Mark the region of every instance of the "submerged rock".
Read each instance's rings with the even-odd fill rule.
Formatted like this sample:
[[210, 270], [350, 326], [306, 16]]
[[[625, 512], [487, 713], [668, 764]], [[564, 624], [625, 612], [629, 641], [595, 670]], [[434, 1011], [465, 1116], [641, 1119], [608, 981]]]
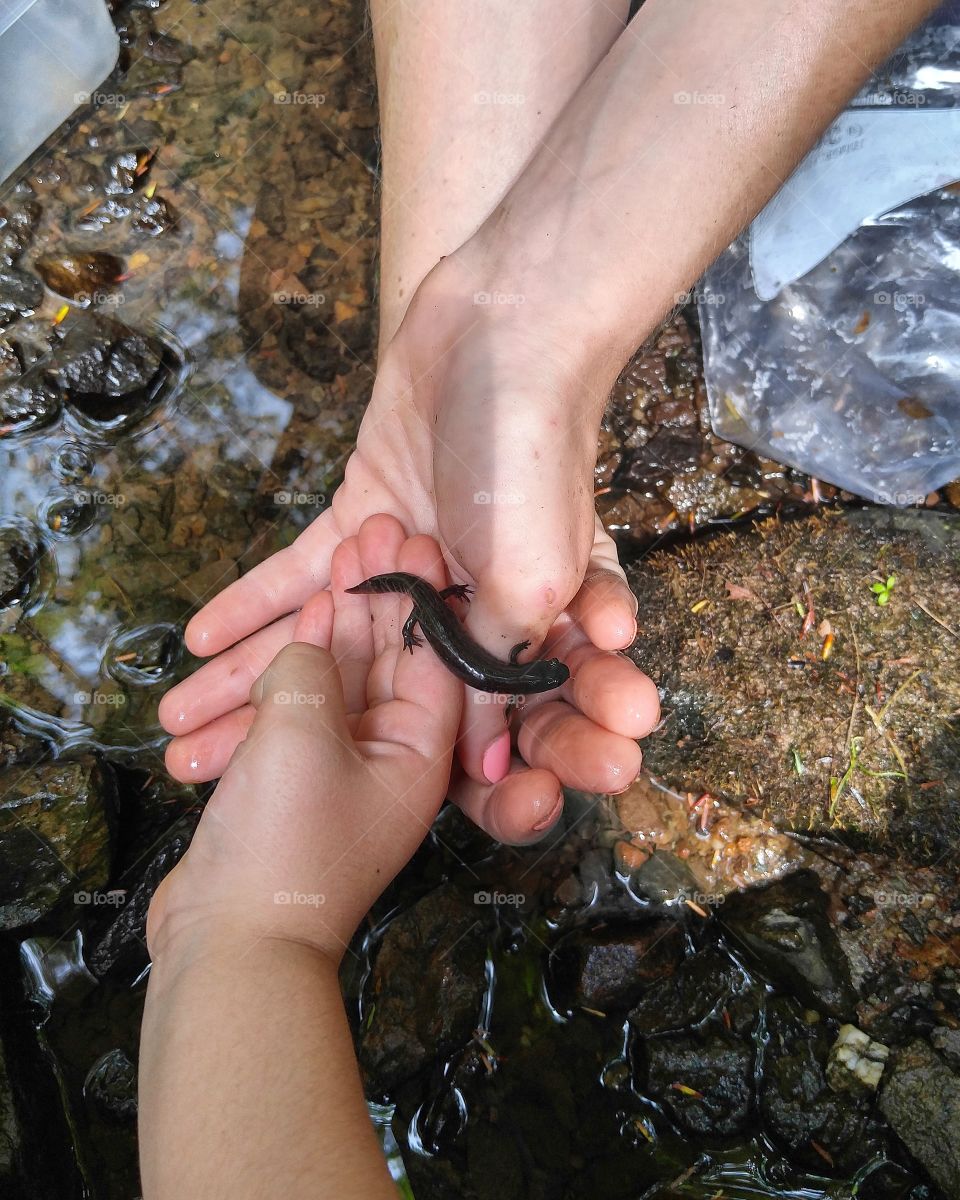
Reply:
[[674, 1117], [685, 1130], [695, 1136], [730, 1136], [745, 1129], [753, 1094], [753, 1053], [750, 1046], [720, 1034], [705, 1036], [694, 1035], [652, 1039], [645, 1044], [647, 1086], [650, 1092]]
[[41, 552], [38, 542], [33, 540], [20, 524], [13, 524], [0, 528], [0, 610], [16, 604], [21, 604], [27, 599], [36, 580]]
[[98, 316], [74, 322], [55, 355], [59, 380], [67, 395], [68, 405], [92, 421], [108, 425], [138, 416], [152, 403], [166, 376], [166, 348], [154, 338], [112, 319]]
[[[836, 835], [847, 843], [912, 856], [915, 861], [960, 860], [960, 678], [954, 668], [957, 651], [956, 613], [960, 612], [960, 518], [952, 515], [868, 509], [784, 523], [769, 520], [753, 532], [718, 535], [645, 558], [629, 574], [640, 605], [640, 631], [631, 656], [661, 685], [664, 722], [644, 744], [646, 767], [677, 792], [716, 795], [755, 816], [806, 834]], [[873, 584], [896, 577], [887, 603], [880, 606]]]
[[0, 260], [12, 264], [27, 248], [33, 239], [42, 214], [41, 205], [35, 200], [27, 200], [16, 206], [0, 205]]
[[116, 256], [102, 251], [77, 252], [46, 255], [37, 258], [35, 265], [43, 280], [50, 289], [69, 299], [86, 304], [111, 291], [118, 285], [124, 272], [124, 261]]
[[467, 1045], [480, 1022], [482, 1000], [487, 988], [485, 972], [488, 930], [482, 918], [488, 910], [470, 906], [452, 886], [443, 885], [423, 898], [389, 924], [374, 965], [370, 994], [371, 1015], [360, 1036], [359, 1057], [369, 1092], [380, 1094], [391, 1091], [425, 1067]]
[[102, 919], [87, 931], [87, 965], [92, 973], [100, 978], [111, 973], [121, 973], [132, 979], [148, 966], [149, 960], [146, 945], [146, 920], [150, 902], [161, 881], [173, 868], [187, 850], [197, 823], [196, 813], [181, 818], [162, 838], [149, 857], [143, 856], [117, 880], [118, 903], [111, 910], [115, 915]]
[[106, 885], [110, 872], [112, 807], [111, 781], [103, 768], [92, 756], [68, 762], [60, 761], [23, 770], [17, 766], [0, 773], [0, 853], [4, 866], [0, 886], [0, 929], [14, 929], [40, 919], [63, 902], [98, 891]]
[[823, 1172], [825, 1163], [841, 1172], [854, 1170], [882, 1147], [882, 1130], [866, 1099], [835, 1094], [827, 1085], [827, 1062], [832, 1036], [829, 1026], [814, 1013], [804, 1013], [788, 998], [778, 998], [769, 1004], [767, 1012], [767, 1042], [764, 1053], [764, 1070], [758, 1099], [761, 1117], [771, 1138], [808, 1169]]
[[7, 326], [20, 318], [31, 314], [39, 307], [43, 299], [43, 287], [40, 280], [26, 272], [12, 266], [0, 265], [0, 328]]
[[729, 957], [715, 947], [707, 947], [686, 959], [671, 976], [658, 980], [647, 989], [629, 1015], [630, 1026], [641, 1036], [652, 1036], [683, 1029], [701, 1023], [727, 999], [741, 990], [746, 977]]
[[59, 389], [54, 382], [42, 373], [32, 372], [0, 386], [0, 436], [42, 428], [53, 423], [61, 412], [61, 399]]
[[764, 887], [755, 888], [729, 897], [720, 914], [721, 923], [737, 949], [742, 948], [758, 962], [766, 975], [788, 993], [796, 996], [812, 1008], [838, 1018], [850, 1017], [858, 1001], [850, 980], [848, 965], [828, 916], [828, 900], [814, 872], [804, 869]]
[[880, 1108], [890, 1125], [947, 1196], [960, 1195], [960, 1143], [956, 1137], [960, 1126], [960, 1077], [923, 1041], [915, 1041], [896, 1053], [889, 1066], [880, 1096]]
[[806, 477], [741, 447], [723, 441], [713, 434], [710, 423], [696, 315], [692, 309], [674, 315], [625, 367], [613, 389], [601, 425], [596, 472], [598, 510], [607, 528], [636, 543], [648, 543], [667, 534], [684, 533], [699, 526], [787, 503], [803, 507]]
[[575, 935], [555, 952], [555, 969], [561, 991], [568, 995], [572, 1005], [602, 1011], [631, 1006], [649, 985], [674, 971], [683, 959], [685, 939], [682, 925], [678, 921], [666, 918], [636, 925]]

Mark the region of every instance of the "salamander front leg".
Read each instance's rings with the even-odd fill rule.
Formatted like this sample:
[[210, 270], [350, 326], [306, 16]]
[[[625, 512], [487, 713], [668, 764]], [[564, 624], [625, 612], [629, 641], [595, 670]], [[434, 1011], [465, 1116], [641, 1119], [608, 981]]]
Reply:
[[526, 640], [514, 646], [510, 652], [509, 659], [510, 663], [516, 665], [520, 654], [530, 646], [530, 640]]
[[407, 619], [402, 628], [402, 633], [403, 647], [413, 653], [413, 647], [423, 645], [423, 638], [417, 635], [414, 631], [417, 621], [417, 615], [415, 609]]
[[472, 589], [470, 585], [462, 584], [458, 584], [445, 588], [438, 593], [442, 599], [453, 598], [463, 601], [469, 602], [470, 596]]

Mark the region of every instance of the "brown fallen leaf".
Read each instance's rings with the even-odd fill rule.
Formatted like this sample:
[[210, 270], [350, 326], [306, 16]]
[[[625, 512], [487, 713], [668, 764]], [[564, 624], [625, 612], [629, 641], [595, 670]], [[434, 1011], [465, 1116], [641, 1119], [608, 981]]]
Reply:
[[727, 590], [729, 600], [746, 600], [758, 602], [758, 598], [754, 592], [749, 588], [743, 585], [729, 581], [725, 581], [725, 586]]

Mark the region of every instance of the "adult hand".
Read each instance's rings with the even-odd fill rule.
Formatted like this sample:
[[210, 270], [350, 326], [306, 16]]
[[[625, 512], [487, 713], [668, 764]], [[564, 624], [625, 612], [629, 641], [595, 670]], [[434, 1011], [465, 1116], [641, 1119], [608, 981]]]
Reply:
[[[187, 626], [187, 645], [195, 654], [219, 656], [171, 691], [160, 704], [161, 721], [175, 737], [166, 756], [172, 774], [188, 782], [219, 776], [251, 719], [243, 708], [251, 682], [293, 634], [297, 610], [329, 582], [333, 551], [373, 513], [392, 513], [408, 534], [425, 533], [439, 539], [450, 576], [475, 588], [466, 628], [485, 647], [503, 659], [517, 641], [562, 652], [574, 675], [560, 693], [528, 702], [516, 742], [520, 760], [512, 763], [503, 705], [478, 703], [468, 691], [457, 750], [464, 772], [450, 794], [492, 836], [511, 842], [526, 841], [553, 823], [543, 811], [543, 771], [559, 806], [559, 784], [600, 792], [618, 792], [630, 784], [641, 766], [637, 742], [658, 720], [657, 689], [619, 653], [634, 637], [636, 608], [610, 539], [595, 518], [592, 486], [597, 430], [610, 377], [527, 315], [523, 304], [475, 303], [481, 268], [474, 257], [458, 254], [448, 258], [423, 282], [382, 362], [354, 452], [331, 505], [292, 545], [261, 564], [208, 603]], [[579, 374], [583, 365], [598, 382], [588, 387]], [[498, 299], [489, 289], [479, 299]]]

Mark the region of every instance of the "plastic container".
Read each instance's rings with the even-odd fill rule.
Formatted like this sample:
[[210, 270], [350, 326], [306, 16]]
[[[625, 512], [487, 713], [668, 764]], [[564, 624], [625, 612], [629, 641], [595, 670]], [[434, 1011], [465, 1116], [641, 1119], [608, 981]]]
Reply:
[[79, 105], [89, 102], [92, 93], [112, 71], [119, 55], [119, 40], [104, 0], [0, 0], [0, 183], [6, 179]]

